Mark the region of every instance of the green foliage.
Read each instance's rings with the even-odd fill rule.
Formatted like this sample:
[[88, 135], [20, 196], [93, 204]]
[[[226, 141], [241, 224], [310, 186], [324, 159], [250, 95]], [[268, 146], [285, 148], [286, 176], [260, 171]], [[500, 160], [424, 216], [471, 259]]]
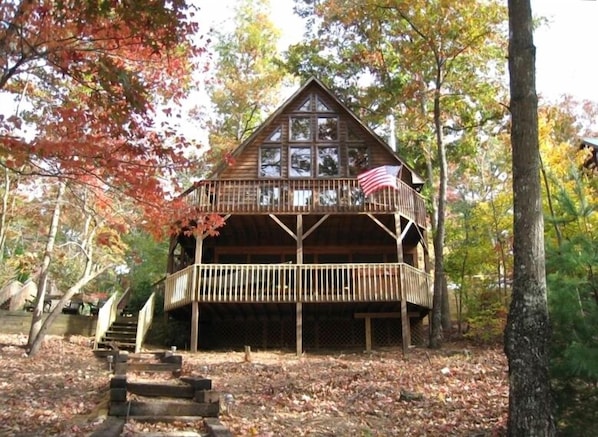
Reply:
[[507, 309], [502, 295], [499, 289], [487, 285], [477, 291], [469, 295], [464, 304], [466, 308], [465, 314], [468, 328], [464, 336], [476, 343], [487, 345], [501, 343], [506, 324], [507, 314]]
[[164, 317], [155, 317], [146, 339], [146, 343], [161, 346], [167, 348], [171, 346], [175, 346], [181, 350], [189, 348], [189, 340], [190, 324], [188, 320], [167, 319]]
[[551, 218], [558, 226], [563, 236], [561, 240], [547, 239], [547, 279], [550, 314], [553, 328], [551, 374], [557, 409], [557, 418], [564, 435], [587, 435], [586, 430], [595, 422], [595, 412], [598, 408], [598, 398], [596, 391], [598, 379], [598, 287], [598, 238], [594, 231], [598, 217], [596, 206], [586, 195], [588, 184], [574, 168], [569, 175], [569, 184], [563, 183], [554, 196], [555, 216]]
[[164, 241], [157, 241], [147, 234], [138, 230], [134, 230], [126, 235], [124, 239], [130, 248], [125, 258], [128, 271], [125, 281], [132, 291], [132, 296], [128, 305], [132, 309], [137, 310], [141, 309], [153, 291], [153, 285], [165, 276], [167, 262], [168, 248], [168, 242]]
[[260, 125], [268, 114], [278, 105], [280, 92], [285, 81], [286, 72], [281, 68], [277, 46], [281, 33], [280, 29], [276, 28], [269, 18], [270, 0], [243, 0], [238, 2], [235, 12], [233, 32], [216, 32], [213, 47], [215, 58], [213, 77], [207, 85], [207, 91], [212, 105], [201, 118], [206, 121], [206, 127], [209, 133], [210, 149], [207, 156], [216, 163], [232, 150], [251, 135]]

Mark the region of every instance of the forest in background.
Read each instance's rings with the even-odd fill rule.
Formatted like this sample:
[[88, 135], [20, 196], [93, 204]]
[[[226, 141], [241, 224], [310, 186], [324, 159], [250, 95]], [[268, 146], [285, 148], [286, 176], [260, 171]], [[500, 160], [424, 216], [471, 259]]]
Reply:
[[[254, 131], [278, 104], [285, 90], [314, 75], [328, 85], [360, 118], [390, 143], [396, 143], [400, 155], [425, 177], [434, 247], [435, 305], [438, 319], [451, 296], [457, 332], [480, 343], [502, 341], [513, 278], [513, 190], [507, 69], [507, 8], [500, 2], [411, 2], [411, 10], [401, 2], [362, 2], [358, 8], [327, 0], [317, 8], [309, 1], [296, 1], [297, 12], [307, 19], [306, 39], [282, 52], [276, 50], [280, 31], [270, 19], [267, 0], [239, 1], [233, 32], [202, 29], [201, 10], [176, 1], [172, 9], [148, 8], [133, 1], [128, 8], [93, 7], [49, 8], [42, 2], [11, 2], [0, 5], [2, 60], [0, 90], [12, 109], [0, 116], [0, 160], [3, 172], [0, 224], [0, 282], [32, 279], [70, 294], [101, 291], [110, 294], [132, 286], [137, 300], [142, 302], [152, 284], [164, 276], [169, 226], [186, 212], [174, 196], [202, 177]], [[539, 102], [538, 121], [548, 296], [552, 324], [551, 365], [558, 415], [562, 429], [581, 428], [598, 403], [594, 390], [598, 379], [598, 304], [597, 171], [586, 166], [589, 150], [580, 148], [582, 138], [598, 137], [596, 118], [598, 103], [563, 96], [560, 100]], [[181, 126], [181, 120], [189, 120], [208, 132], [208, 144], [198, 144]], [[441, 344], [452, 320], [434, 321], [431, 341]], [[192, 105], [185, 98], [199, 88], [209, 96], [209, 103]], [[217, 217], [207, 217], [202, 232], [222, 225]], [[39, 324], [29, 339], [33, 344]]]

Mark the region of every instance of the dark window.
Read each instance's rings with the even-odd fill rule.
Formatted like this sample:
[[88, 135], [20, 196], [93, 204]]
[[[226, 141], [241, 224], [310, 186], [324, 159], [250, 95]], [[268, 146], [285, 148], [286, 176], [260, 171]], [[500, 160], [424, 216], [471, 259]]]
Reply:
[[281, 142], [282, 138], [282, 131], [281, 127], [278, 127], [269, 137], [267, 140], [267, 141], [272, 142]]
[[338, 117], [318, 117], [317, 121], [318, 125], [317, 129], [318, 135], [317, 137], [318, 141], [334, 141], [338, 140]]
[[339, 174], [340, 163], [339, 160], [339, 147], [318, 147], [318, 176], [323, 177], [338, 176]]
[[312, 152], [310, 147], [291, 147], [289, 153], [289, 177], [312, 177]]
[[260, 164], [259, 177], [281, 177], [281, 147], [262, 147], [260, 150]]
[[338, 192], [335, 190], [329, 189], [327, 190], [322, 190], [320, 193], [319, 197], [319, 201], [320, 205], [325, 206], [333, 206], [338, 204]]
[[367, 147], [360, 146], [362, 147], [348, 147], [348, 170], [349, 176], [356, 176], [364, 171], [368, 168], [369, 160], [368, 151]]
[[307, 206], [311, 204], [312, 202], [312, 190], [294, 190], [293, 193], [293, 206]]
[[298, 109], [298, 111], [303, 112], [309, 112], [311, 109], [311, 98], [307, 98], [303, 103]]
[[302, 116], [300, 117], [294, 116], [290, 118], [290, 124], [289, 139], [292, 141], [312, 141], [311, 126], [311, 121], [309, 117]]
[[277, 206], [280, 202], [280, 189], [277, 187], [264, 187], [259, 189], [259, 206]]
[[316, 97], [316, 111], [321, 112], [329, 112], [331, 111], [329, 107], [318, 97]]

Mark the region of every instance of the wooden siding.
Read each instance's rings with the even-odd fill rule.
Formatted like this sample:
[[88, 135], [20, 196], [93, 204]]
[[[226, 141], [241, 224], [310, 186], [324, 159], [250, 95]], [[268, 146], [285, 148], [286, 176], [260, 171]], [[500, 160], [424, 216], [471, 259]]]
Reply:
[[380, 302], [401, 301], [402, 290], [408, 302], [427, 308], [431, 307], [430, 285], [432, 280], [429, 275], [406, 264], [400, 263], [377, 263], [371, 264], [210, 264], [192, 265], [169, 276], [166, 280], [164, 309], [168, 311], [187, 305], [194, 301], [203, 302], [242, 303], [285, 303], [304, 302], [308, 303], [345, 302]]
[[[372, 168], [382, 165], [398, 165], [401, 161], [393, 150], [384, 143], [379, 137], [372, 133], [330, 95], [314, 84], [301, 92], [278, 113], [265, 123], [263, 127], [246, 143], [233, 152], [234, 163], [220, 170], [216, 179], [235, 179], [240, 180], [255, 179], [259, 177], [259, 158], [261, 146], [272, 146], [281, 148], [281, 179], [289, 179], [289, 147], [312, 147], [312, 173], [315, 173], [315, 167], [316, 158], [313, 154], [318, 146], [339, 146], [339, 177], [351, 177], [348, 172], [348, 147], [365, 147], [368, 151], [368, 167]], [[289, 141], [289, 124], [292, 116], [311, 117], [312, 121], [312, 138], [304, 141]], [[318, 116], [334, 116], [338, 118], [338, 137], [333, 140], [316, 140], [316, 121]], [[330, 111], [319, 111], [313, 103], [310, 111], [303, 111], [298, 109], [307, 98], [314, 102], [318, 99], [327, 105]], [[408, 184], [412, 184], [412, 177], [411, 170], [405, 166], [400, 176], [402, 180]], [[280, 129], [280, 139], [276, 141], [268, 141], [276, 129]], [[327, 179], [313, 176], [309, 179]]]
[[[423, 196], [401, 180], [398, 191], [387, 187], [364, 198], [357, 179], [341, 179], [315, 180], [258, 180], [254, 179], [240, 180], [204, 180], [187, 193], [188, 202], [195, 207], [199, 213], [236, 214], [350, 214], [370, 213], [375, 214], [392, 214], [397, 212], [421, 227], [426, 228], [426, 210]], [[265, 197], [265, 193], [276, 192], [275, 196]]]

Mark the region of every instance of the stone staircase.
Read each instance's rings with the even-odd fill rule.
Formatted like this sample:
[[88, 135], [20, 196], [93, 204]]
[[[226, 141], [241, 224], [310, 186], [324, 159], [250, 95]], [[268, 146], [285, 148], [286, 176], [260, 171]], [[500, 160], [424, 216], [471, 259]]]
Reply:
[[[90, 436], [95, 437], [115, 437], [121, 435], [127, 421], [132, 420], [136, 422], [160, 422], [187, 423], [197, 430], [196, 436], [225, 437], [232, 437], [231, 433], [218, 419], [220, 412], [220, 394], [212, 389], [212, 380], [199, 376], [182, 376], [182, 357], [171, 352], [131, 353], [122, 350], [114, 352], [111, 364], [114, 374], [110, 381], [108, 419]], [[143, 433], [135, 433], [134, 436], [143, 436]], [[183, 435], [175, 433], [167, 435]]]

